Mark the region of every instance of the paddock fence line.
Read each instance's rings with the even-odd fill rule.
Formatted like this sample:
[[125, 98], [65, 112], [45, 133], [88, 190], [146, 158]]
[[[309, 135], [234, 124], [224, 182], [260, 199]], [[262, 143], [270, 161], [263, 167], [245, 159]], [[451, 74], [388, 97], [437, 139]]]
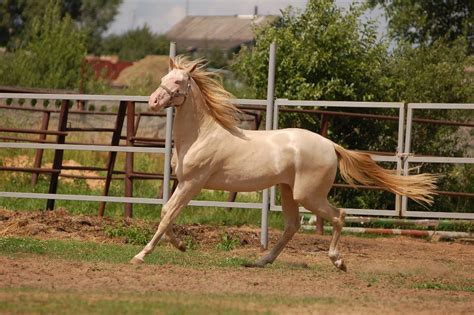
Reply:
[[[432, 163], [455, 164], [474, 164], [474, 157], [454, 157], [432, 156], [417, 156], [414, 152], [412, 147], [413, 127], [414, 122], [429, 122], [429, 119], [414, 119], [414, 111], [425, 110], [474, 110], [474, 104], [459, 104], [425, 103], [409, 103], [407, 106], [407, 117], [403, 163], [403, 174], [408, 175], [410, 163]], [[472, 211], [464, 213], [458, 212], [442, 212], [420, 211], [410, 211], [408, 205], [408, 199], [402, 196], [402, 203], [401, 216], [406, 217], [438, 218], [455, 219], [474, 219], [474, 209], [468, 209]], [[437, 191], [441, 195], [461, 195], [468, 198], [474, 198], [474, 192], [465, 192], [453, 194], [454, 193], [443, 191]], [[447, 121], [441, 122], [448, 125], [453, 125], [474, 128], [474, 122], [472, 121], [455, 123]]]
[[[307, 107], [372, 108], [394, 108], [399, 110], [398, 123], [398, 141], [396, 153], [390, 156], [384, 155], [372, 155], [376, 161], [396, 163], [398, 172], [408, 175], [409, 163], [474, 163], [474, 158], [466, 157], [438, 157], [416, 156], [410, 153], [412, 122], [421, 121], [413, 118], [413, 111], [419, 109], [474, 109], [474, 104], [407, 104], [407, 122], [404, 126], [404, 117], [405, 107], [403, 103], [340, 102], [308, 101], [290, 101], [286, 99], [276, 99], [273, 105], [272, 129], [278, 129], [278, 117], [283, 107], [298, 107], [298, 112], [305, 112], [301, 108]], [[62, 151], [66, 150], [89, 151], [166, 154], [166, 147], [139, 147], [111, 145], [92, 145], [78, 144], [11, 142], [0, 142], [0, 148], [11, 148]], [[406, 198], [402, 198], [402, 204], [396, 203], [396, 209], [345, 209], [349, 214], [360, 215], [444, 218], [474, 219], [474, 215], [470, 212], [466, 213], [415, 211], [409, 211]], [[61, 110], [65, 110], [65, 101], [80, 100], [98, 100], [117, 101], [122, 104], [133, 103], [145, 103], [148, 97], [129, 96], [40, 94], [2, 93], [0, 98], [45, 99], [56, 99], [61, 100]], [[108, 202], [163, 204], [163, 198], [147, 200], [143, 198], [95, 196], [79, 196], [75, 199], [74, 195], [61, 196], [57, 194], [45, 194], [9, 192], [1, 192], [0, 196], [5, 197], [30, 198], [68, 200], [82, 200]], [[242, 203], [217, 201], [208, 203], [194, 200], [189, 205], [196, 205], [241, 208], [262, 208], [262, 203]], [[258, 111], [265, 111], [269, 100], [260, 100], [238, 99], [234, 102], [243, 108]], [[275, 186], [270, 189], [269, 209], [273, 211], [280, 211], [281, 207], [275, 203]], [[50, 130], [46, 133], [60, 137], [63, 133]], [[469, 123], [453, 123], [471, 128], [474, 124]], [[351, 113], [337, 112], [337, 115], [358, 115], [358, 113]], [[472, 198], [474, 194], [469, 192], [465, 192], [460, 194]], [[58, 174], [55, 166], [49, 173]], [[170, 179], [162, 185], [170, 187]], [[331, 112], [325, 110], [318, 110], [326, 115]], [[406, 127], [407, 132], [403, 138], [403, 132]], [[299, 209], [303, 212], [307, 211], [303, 208]], [[443, 194], [452, 192], [439, 192]], [[310, 109], [309, 113], [315, 111]], [[444, 122], [448, 124], [454, 122]], [[42, 171], [48, 173], [46, 169]]]
[[[48, 194], [11, 192], [0, 192], [0, 197], [48, 199], [47, 208], [54, 209], [54, 200], [100, 201], [99, 215], [103, 214], [106, 201], [125, 203], [125, 216], [132, 216], [132, 205], [136, 203], [164, 205], [172, 192], [170, 189], [172, 180], [171, 167], [173, 108], [167, 109], [166, 114], [155, 114], [166, 118], [165, 129], [165, 139], [140, 138], [135, 135], [140, 119], [140, 115], [156, 115], [148, 113], [135, 113], [135, 104], [146, 103], [149, 97], [141, 96], [103, 95], [16, 93], [0, 93], [0, 99], [60, 100], [59, 110], [43, 110], [42, 131], [22, 130], [26, 133], [40, 134], [40, 138], [21, 142], [5, 142], [19, 140], [12, 137], [0, 137], [0, 148], [36, 149], [36, 155], [43, 150], [55, 150], [53, 165], [50, 170], [42, 170], [40, 166], [33, 168], [33, 181], [36, 174], [45, 173], [51, 174], [50, 188]], [[283, 112], [307, 113], [321, 116], [321, 134], [327, 137], [328, 127], [328, 117], [339, 116], [358, 117], [389, 120], [398, 122], [397, 145], [394, 152], [370, 152], [376, 161], [396, 163], [396, 171], [407, 176], [410, 163], [473, 163], [473, 158], [433, 157], [413, 156], [410, 148], [412, 123], [435, 123], [469, 127], [473, 127], [472, 123], [455, 122], [413, 118], [413, 111], [425, 108], [456, 108], [470, 110], [474, 109], [474, 104], [424, 104], [416, 104], [361, 102], [301, 101], [274, 98], [275, 65], [276, 47], [274, 43], [269, 48], [269, 61], [267, 95], [266, 100], [236, 99], [234, 103], [251, 114], [255, 112], [266, 112], [265, 130], [278, 129], [279, 114]], [[106, 188], [103, 196], [55, 194], [64, 150], [95, 151], [109, 152], [107, 165]], [[119, 106], [114, 130], [103, 128], [91, 128], [88, 132], [101, 131], [114, 133], [110, 145], [64, 144], [68, 128], [67, 123], [68, 115], [77, 113], [69, 108], [72, 101], [80, 102], [91, 101], [103, 101], [118, 102]], [[232, 202], [235, 198], [235, 194], [231, 194], [228, 202], [193, 200], [188, 204], [193, 206], [262, 209], [261, 235], [261, 246], [266, 249], [268, 242], [268, 211], [281, 211], [281, 206], [276, 204], [276, 194], [275, 187], [262, 191], [262, 202]], [[474, 219], [474, 212], [462, 213], [418, 211], [409, 211], [406, 197], [395, 196], [395, 209], [345, 209], [349, 214], [371, 216], [417, 217]], [[133, 153], [164, 154], [165, 161], [162, 175], [138, 174], [133, 172]], [[163, 198], [141, 198], [133, 197], [132, 183], [133, 177], [163, 180]], [[388, 116], [372, 114], [332, 111], [327, 108], [390, 108], [398, 110], [398, 116]], [[123, 175], [126, 197], [107, 197], [110, 182], [117, 173]], [[118, 152], [124, 152], [126, 156], [126, 168], [124, 172], [114, 170], [115, 159]], [[47, 126], [52, 113], [59, 113], [59, 125], [56, 131], [48, 130]], [[120, 134], [126, 118], [127, 122], [127, 133], [125, 137]], [[56, 141], [52, 143], [45, 140], [47, 135], [56, 135]], [[170, 57], [175, 56], [175, 44], [170, 44]], [[258, 129], [261, 118], [258, 114], [255, 118], [255, 128]], [[460, 195], [472, 198], [474, 193], [464, 192]], [[120, 140], [126, 140], [126, 146], [120, 146]], [[336, 187], [346, 188], [343, 184], [335, 184]], [[0, 126], [0, 132], [10, 131]], [[136, 142], [141, 142], [141, 146], [132, 146]], [[360, 189], [371, 189], [361, 185]], [[0, 106], [1, 110], [9, 106]], [[299, 210], [305, 212], [304, 207]]]

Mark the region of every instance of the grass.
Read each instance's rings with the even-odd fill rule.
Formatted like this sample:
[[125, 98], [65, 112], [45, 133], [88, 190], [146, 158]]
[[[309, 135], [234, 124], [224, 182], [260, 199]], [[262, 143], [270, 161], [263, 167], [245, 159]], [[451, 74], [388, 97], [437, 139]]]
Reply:
[[[41, 240], [30, 238], [6, 237], [8, 238], [0, 238], [0, 255], [16, 257], [27, 255], [37, 255], [44, 256], [56, 259], [62, 259], [70, 261], [100, 262], [116, 264], [122, 264], [126, 263], [144, 247], [140, 245], [108, 244], [70, 240]], [[162, 265], [169, 264], [197, 269], [206, 269], [216, 267], [240, 267], [251, 262], [258, 257], [253, 254], [250, 256], [235, 256], [231, 251], [241, 246], [237, 244], [232, 240], [224, 242], [223, 248], [218, 247], [214, 250], [203, 251], [197, 250], [188, 250], [184, 253], [160, 242], [153, 252], [147, 256], [146, 263], [151, 264]], [[308, 266], [304, 264], [296, 264], [278, 261], [267, 266], [266, 269], [298, 269], [311, 270], [318, 274], [329, 271], [320, 266], [316, 265]], [[328, 267], [332, 269], [332, 265]]]
[[[126, 263], [143, 248], [142, 246], [132, 245], [103, 244], [90, 242], [76, 241], [48, 240], [41, 240], [29, 238], [12, 238], [0, 238], [0, 254], [5, 255], [43, 255], [48, 257], [68, 260], [73, 261], [81, 261], [115, 263]], [[146, 262], [149, 264], [156, 264], [160, 265], [169, 264], [197, 268], [220, 267], [240, 266], [249, 261], [244, 258], [237, 258], [218, 252], [188, 251], [183, 253], [173, 248], [167, 246], [159, 245], [152, 254], [147, 257]]]
[[270, 314], [280, 307], [289, 308], [287, 307], [304, 305], [309, 309], [322, 305], [336, 304], [337, 298], [326, 297], [314, 298], [282, 296], [267, 296], [255, 294], [223, 293], [219, 294], [184, 292], [128, 292], [124, 293], [110, 292], [76, 292], [72, 290], [58, 291], [30, 288], [16, 288], [14, 289], [0, 289], [0, 312], [12, 314], [68, 314], [72, 312], [76, 314], [216, 314]]
[[132, 226], [126, 226], [122, 224], [117, 225], [105, 226], [105, 233], [108, 237], [115, 238], [120, 237], [124, 238], [127, 244], [140, 245], [146, 245], [154, 234], [151, 230], [142, 227]]
[[217, 244], [216, 249], [222, 251], [230, 251], [234, 249], [238, 246], [240, 245], [240, 239], [231, 235], [227, 233], [224, 233], [221, 235], [220, 242]]

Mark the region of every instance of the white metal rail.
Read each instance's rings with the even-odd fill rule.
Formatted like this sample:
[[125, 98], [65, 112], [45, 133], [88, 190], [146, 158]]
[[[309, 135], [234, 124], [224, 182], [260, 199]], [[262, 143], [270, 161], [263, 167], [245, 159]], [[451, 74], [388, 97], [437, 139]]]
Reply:
[[[431, 103], [409, 103], [407, 106], [407, 118], [405, 139], [403, 171], [404, 175], [409, 175], [409, 163], [438, 163], [461, 164], [474, 164], [474, 158], [464, 157], [442, 157], [414, 156], [412, 153], [411, 143], [413, 127], [413, 114], [414, 110], [431, 109], [468, 110], [474, 110], [474, 104], [453, 104]], [[408, 200], [406, 197], [402, 197], [402, 207], [401, 215], [405, 217], [445, 218], [452, 219], [474, 219], [474, 209], [468, 209], [471, 211], [466, 213], [454, 212], [443, 212], [421, 211], [410, 211], [408, 208]]]

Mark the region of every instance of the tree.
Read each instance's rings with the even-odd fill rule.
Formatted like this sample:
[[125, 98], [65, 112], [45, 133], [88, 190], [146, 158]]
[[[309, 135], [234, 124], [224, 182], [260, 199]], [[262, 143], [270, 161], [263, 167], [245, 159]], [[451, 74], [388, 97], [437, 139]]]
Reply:
[[[105, 32], [117, 13], [122, 0], [61, 0], [59, 3], [61, 17], [69, 15], [79, 27], [88, 37], [88, 48], [92, 52], [97, 48], [101, 35]], [[24, 0], [4, 0], [0, 2], [0, 46], [7, 46], [11, 48], [19, 47], [25, 41], [26, 27], [36, 16], [43, 15], [50, 0], [38, 0], [34, 1]]]
[[300, 12], [290, 7], [282, 12], [282, 18], [276, 21], [272, 25], [255, 30], [256, 45], [253, 49], [243, 48], [237, 57], [233, 68], [246, 80], [248, 84], [256, 89], [258, 97], [265, 97], [267, 79], [268, 47], [273, 40], [277, 42], [277, 71], [276, 96], [290, 99], [323, 100], [377, 100], [381, 98], [378, 80], [382, 75], [381, 66], [387, 56], [386, 46], [378, 41], [376, 27], [372, 21], [361, 22], [360, 18], [363, 13], [360, 7], [352, 7], [346, 14], [331, 0], [309, 0], [305, 12]]
[[[392, 100], [408, 102], [445, 103], [474, 103], [474, 75], [466, 70], [474, 64], [474, 56], [468, 56], [467, 41], [461, 37], [447, 45], [444, 39], [438, 39], [429, 45], [424, 43], [416, 47], [407, 43], [401, 43], [395, 50], [385, 70], [391, 81], [387, 93]], [[466, 156], [474, 131], [456, 126], [422, 123], [418, 123], [413, 125], [412, 136], [412, 151], [418, 155], [439, 156]], [[474, 174], [472, 165], [466, 164], [428, 164], [423, 167], [424, 171], [443, 175], [438, 182], [439, 190], [456, 191], [474, 191], [474, 185], [473, 179]], [[414, 113], [416, 118], [422, 118], [452, 121], [473, 121], [473, 110], [418, 110]], [[436, 197], [436, 205], [435, 210], [442, 211], [449, 209], [463, 212], [474, 207], [474, 202], [472, 198], [445, 198]], [[411, 209], [418, 207], [422, 211], [420, 206], [412, 205]]]
[[390, 79], [390, 87], [386, 96], [394, 101], [415, 102], [448, 103], [469, 103], [474, 102], [474, 76], [468, 70], [474, 63], [474, 56], [468, 56], [467, 41], [462, 36], [448, 45], [443, 39], [439, 39], [430, 44], [421, 44], [415, 47], [408, 43], [400, 43], [395, 49], [392, 57], [385, 67], [385, 72]]
[[78, 28], [69, 16], [61, 17], [60, 4], [56, 1], [50, 1], [46, 7], [43, 14], [34, 18], [31, 22], [26, 36], [30, 39], [26, 44], [6, 57], [0, 68], [0, 78], [2, 84], [23, 86], [62, 89], [68, 89], [79, 88], [81, 67], [84, 58], [86, 54], [86, 36]]
[[151, 54], [168, 54], [169, 46], [169, 40], [163, 35], [156, 35], [150, 30], [149, 26], [145, 24], [144, 26], [126, 32], [126, 33], [118, 35], [110, 35], [103, 40], [101, 52], [103, 54], [117, 54], [121, 59], [134, 61]]
[[388, 25], [391, 37], [400, 41], [406, 41], [413, 44], [428, 43], [432, 43], [439, 39], [445, 39], [448, 41], [453, 41], [458, 37], [462, 36], [468, 39], [472, 49], [474, 38], [474, 2], [463, 0], [425, 0], [421, 1], [415, 0], [368, 0], [369, 6], [373, 7], [380, 5], [384, 10], [389, 23]]
[[[345, 13], [331, 0], [310, 0], [303, 12], [289, 8], [282, 12], [282, 18], [271, 25], [255, 30], [255, 45], [253, 49], [243, 48], [235, 60], [234, 69], [256, 92], [256, 97], [264, 98], [266, 93], [268, 66], [268, 48], [271, 42], [275, 41], [277, 45], [275, 96], [281, 98], [308, 100], [369, 101], [385, 101], [385, 75], [383, 66], [387, 61], [386, 45], [378, 41], [376, 27], [372, 21], [362, 21], [361, 16], [363, 12], [362, 7], [352, 7]], [[376, 148], [391, 150], [397, 146], [392, 141], [386, 142], [372, 137], [354, 133], [352, 127], [372, 135], [385, 133], [383, 124], [372, 124], [370, 128], [359, 127], [345, 123], [331, 128], [332, 136], [342, 144], [350, 143], [358, 147], [370, 150]], [[313, 117], [298, 115], [282, 115], [280, 126], [307, 128], [319, 132], [319, 121]]]

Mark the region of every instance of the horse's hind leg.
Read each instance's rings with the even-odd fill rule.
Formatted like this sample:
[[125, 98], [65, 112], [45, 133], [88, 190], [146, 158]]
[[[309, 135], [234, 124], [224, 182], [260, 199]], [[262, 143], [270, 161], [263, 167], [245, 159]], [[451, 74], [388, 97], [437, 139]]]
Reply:
[[284, 184], [280, 185], [281, 191], [282, 206], [285, 226], [284, 231], [282, 235], [279, 240], [267, 255], [255, 263], [247, 264], [244, 266], [251, 267], [263, 267], [267, 264], [272, 263], [278, 256], [297, 231], [298, 231], [300, 226], [298, 209], [298, 205], [294, 199], [291, 187], [288, 185]]
[[315, 214], [323, 218], [328, 220], [333, 226], [333, 230], [332, 237], [329, 250], [329, 257], [333, 264], [340, 270], [347, 271], [346, 265], [343, 260], [340, 256], [338, 249], [338, 244], [341, 233], [344, 223], [345, 214], [343, 210], [337, 208], [329, 204], [329, 203], [325, 198], [324, 201], [318, 202], [312, 199], [303, 201], [303, 206]]

